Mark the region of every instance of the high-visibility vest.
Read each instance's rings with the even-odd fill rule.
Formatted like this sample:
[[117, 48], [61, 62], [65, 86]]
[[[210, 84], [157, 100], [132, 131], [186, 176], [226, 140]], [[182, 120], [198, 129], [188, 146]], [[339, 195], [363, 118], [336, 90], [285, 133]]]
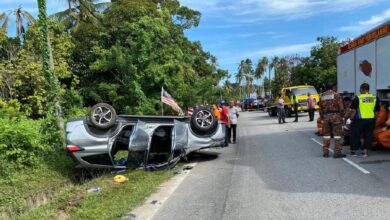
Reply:
[[371, 119], [375, 118], [374, 107], [375, 109], [376, 101], [377, 101], [376, 96], [375, 96], [371, 94], [362, 94], [358, 96], [359, 100], [359, 112], [362, 119]]

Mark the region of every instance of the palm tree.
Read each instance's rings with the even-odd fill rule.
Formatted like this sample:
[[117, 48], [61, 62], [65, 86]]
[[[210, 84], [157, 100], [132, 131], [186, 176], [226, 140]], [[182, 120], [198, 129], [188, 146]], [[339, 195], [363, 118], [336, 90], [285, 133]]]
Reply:
[[[45, 78], [45, 81], [47, 93], [47, 102], [48, 100], [47, 109], [47, 115], [55, 117], [57, 128], [64, 134], [61, 136], [65, 137], [64, 132], [64, 125], [63, 120], [61, 114], [61, 110], [59, 93], [60, 85], [58, 80], [56, 76], [52, 71], [51, 56], [51, 49], [49, 44], [48, 25], [48, 21], [46, 13], [46, 0], [37, 0], [38, 4], [39, 13], [40, 37], [40, 47], [42, 59], [42, 71]], [[65, 144], [64, 138], [62, 141], [63, 145]]]
[[253, 63], [252, 63], [251, 59], [247, 58], [246, 60], [245, 58], [244, 65], [245, 63], [244, 67], [243, 71], [244, 71], [246, 83], [246, 90], [248, 94], [249, 92], [249, 91], [253, 85], [253, 73], [254, 75], [253, 66], [252, 68]]
[[245, 76], [244, 70], [245, 68], [245, 61], [243, 60], [242, 59], [238, 67], [238, 70], [235, 76], [236, 77], [236, 81], [238, 85], [240, 93], [240, 99], [242, 96], [242, 91], [241, 84]]
[[279, 66], [279, 59], [280, 61], [279, 57], [275, 56], [276, 57], [273, 57], [270, 64], [269, 65], [269, 78], [270, 86], [269, 84], [270, 89], [270, 93], [272, 91], [272, 87], [271, 82], [272, 82], [270, 74], [271, 69], [275, 70], [274, 71], [274, 78], [277, 75]]
[[227, 94], [229, 97], [230, 95], [233, 90], [233, 88], [230, 82], [226, 79], [223, 86], [224, 90]]
[[268, 58], [266, 57], [264, 57], [258, 61], [257, 66], [254, 72], [254, 76], [258, 81], [259, 89], [260, 87], [260, 80], [262, 76], [263, 76], [267, 69], [268, 63]]
[[29, 25], [34, 25], [35, 21], [34, 17], [26, 11], [21, 8], [23, 7], [20, 7], [13, 10], [10, 10], [6, 12], [4, 12], [0, 14], [0, 22], [2, 22], [1, 28], [6, 31], [8, 28], [11, 13], [12, 14], [16, 17], [16, 32], [18, 37], [21, 37], [25, 32], [25, 28], [23, 24], [26, 22]]
[[77, 30], [80, 23], [84, 22], [84, 23], [88, 22], [97, 25], [100, 21], [101, 16], [100, 12], [108, 7], [112, 3], [106, 2], [100, 2], [97, 0], [66, 0], [69, 8], [61, 12], [58, 12], [50, 16], [52, 18], [59, 21], [63, 22], [66, 26], [66, 30], [71, 31]]
[[246, 92], [247, 94], [251, 93], [253, 86], [253, 77], [251, 75], [247, 75], [245, 76], [246, 84]]

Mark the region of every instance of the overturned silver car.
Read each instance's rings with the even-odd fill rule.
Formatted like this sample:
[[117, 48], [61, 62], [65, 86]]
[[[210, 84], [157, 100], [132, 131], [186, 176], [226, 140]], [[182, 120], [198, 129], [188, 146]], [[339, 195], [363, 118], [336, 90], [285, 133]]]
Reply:
[[113, 107], [104, 103], [100, 103], [92, 107], [89, 117], [69, 121], [66, 125], [66, 132], [67, 150], [77, 163], [76, 168], [108, 168], [121, 169], [129, 167], [143, 167], [146, 169], [157, 169], [171, 166], [175, 164], [182, 158], [192, 152], [207, 148], [223, 146], [225, 134], [225, 126], [222, 126], [214, 117], [211, 110], [207, 109], [196, 109], [191, 117], [165, 116], [145, 116], [117, 115]]

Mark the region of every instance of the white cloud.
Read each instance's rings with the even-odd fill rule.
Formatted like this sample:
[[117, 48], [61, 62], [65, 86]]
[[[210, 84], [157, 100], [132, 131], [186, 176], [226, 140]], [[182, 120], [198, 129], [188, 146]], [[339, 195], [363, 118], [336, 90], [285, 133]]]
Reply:
[[263, 20], [278, 19], [288, 20], [309, 17], [318, 14], [353, 10], [365, 6], [377, 4], [386, 0], [210, 0], [206, 1], [202, 0], [181, 0], [182, 4], [198, 10], [207, 15], [212, 16], [221, 16], [219, 12], [223, 12], [224, 16], [229, 15], [229, 19], [235, 20], [240, 23], [251, 23]]
[[295, 54], [303, 52], [311, 51], [309, 50], [317, 44], [318, 43], [312, 42], [314, 43], [298, 44], [285, 46], [270, 48], [262, 49], [248, 53], [249, 58], [250, 57], [257, 56], [279, 56]]
[[372, 16], [370, 19], [366, 20], [359, 21], [358, 23], [338, 28], [339, 31], [346, 32], [360, 32], [367, 31], [373, 28], [374, 27], [379, 25], [389, 20], [390, 18], [390, 9], [388, 9], [382, 13], [381, 14]]
[[257, 49], [259, 50], [247, 51], [245, 52], [240, 54], [232, 53], [228, 53], [224, 54], [224, 56], [219, 57], [220, 62], [224, 64], [227, 64], [232, 62], [236, 62], [243, 59], [248, 58], [250, 58], [256, 60], [260, 57], [267, 56], [265, 57], [282, 56], [291, 55], [304, 53], [310, 51], [312, 47], [316, 46], [317, 45], [316, 41], [311, 43], [297, 44], [267, 48]]
[[250, 38], [255, 36], [259, 34], [253, 33], [240, 33], [242, 34], [237, 34], [236, 37], [241, 38]]

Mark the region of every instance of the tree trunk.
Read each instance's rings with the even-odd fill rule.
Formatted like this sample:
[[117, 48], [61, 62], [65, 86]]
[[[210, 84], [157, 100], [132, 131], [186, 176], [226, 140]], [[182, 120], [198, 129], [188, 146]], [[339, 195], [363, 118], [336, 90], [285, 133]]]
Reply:
[[40, 47], [42, 62], [42, 71], [45, 78], [46, 89], [48, 94], [47, 99], [47, 116], [55, 115], [57, 128], [64, 132], [64, 125], [61, 114], [61, 109], [59, 97], [59, 93], [60, 87], [59, 82], [57, 78], [53, 73], [54, 63], [53, 57], [51, 49], [51, 45], [48, 33], [47, 23], [46, 8], [46, 0], [37, 0], [38, 4], [39, 12], [40, 39]]

